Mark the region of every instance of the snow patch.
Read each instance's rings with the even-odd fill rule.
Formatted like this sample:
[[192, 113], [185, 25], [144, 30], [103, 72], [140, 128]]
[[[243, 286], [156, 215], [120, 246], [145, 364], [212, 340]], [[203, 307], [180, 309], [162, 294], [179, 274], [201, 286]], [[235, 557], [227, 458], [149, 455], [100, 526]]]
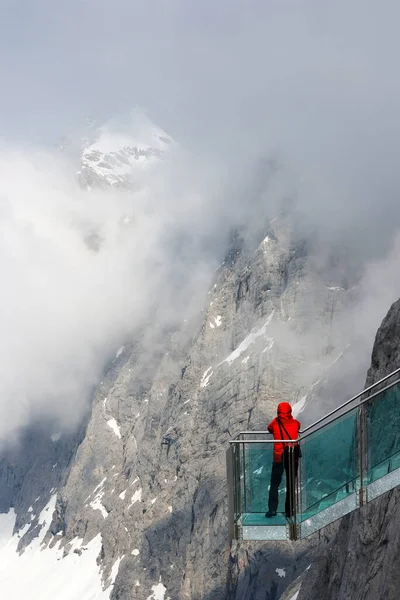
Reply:
[[222, 318], [219, 314], [216, 318], [214, 318], [215, 325], [218, 327], [220, 327], [222, 323]]
[[103, 487], [107, 477], [105, 477], [96, 487], [90, 495], [86, 498], [85, 502], [87, 502], [93, 494], [97, 494], [94, 499], [89, 505], [93, 510], [100, 510], [101, 513], [104, 519], [108, 516], [108, 514], [104, 506], [102, 505], [101, 500], [104, 495]]
[[112, 418], [107, 421], [107, 424], [113, 431], [118, 438], [121, 438], [120, 428], [114, 418]]
[[215, 327], [210, 321], [209, 323], [210, 326], [213, 330]]
[[108, 514], [107, 511], [101, 502], [101, 500], [104, 495], [104, 491], [100, 490], [102, 491], [99, 491], [95, 498], [90, 504], [89, 506], [94, 510], [100, 510], [101, 513], [104, 519], [107, 518]]
[[59, 433], [55, 433], [51, 435], [51, 439], [54, 443], [58, 441], [59, 441], [59, 440], [61, 436], [61, 432], [57, 432]]
[[200, 387], [202, 388], [206, 388], [213, 373], [212, 368], [213, 367], [209, 367], [204, 373], [202, 379], [200, 383]]
[[77, 549], [80, 549], [82, 546], [83, 539], [76, 536], [71, 541], [67, 546], [68, 548], [68, 552], [69, 554], [73, 552]]
[[289, 600], [297, 600], [300, 590], [296, 591], [298, 592], [294, 592], [296, 593], [292, 596], [291, 597]]
[[[270, 324], [276, 310], [274, 309], [262, 327], [257, 330], [253, 330], [241, 343], [230, 355], [219, 364], [226, 362], [231, 365], [233, 361], [237, 359], [242, 353], [246, 351], [248, 347], [256, 341], [256, 339], [262, 336], [265, 336], [267, 326]], [[265, 348], [263, 352], [267, 351], [267, 349], [271, 349], [273, 344], [273, 338], [267, 338], [269, 343], [270, 347]]]
[[304, 409], [306, 402], [307, 398], [307, 394], [304, 396], [297, 402], [292, 406], [292, 416], [296, 418], [300, 412]]
[[107, 479], [107, 477], [105, 477], [94, 489], [92, 493], [86, 498], [85, 503], [89, 500], [91, 496], [97, 492], [97, 490], [98, 490], [103, 487], [104, 484]]
[[133, 495], [131, 499], [131, 503], [128, 508], [129, 508], [138, 501], [141, 501], [142, 493], [142, 488], [138, 489]]
[[155, 498], [151, 500], [151, 504], [154, 504], [156, 502], [157, 498], [156, 496]]
[[164, 600], [166, 589], [166, 588], [162, 583], [160, 577], [160, 581], [158, 585], [152, 586], [152, 589], [153, 593], [149, 596], [148, 596], [146, 600]]
[[116, 359], [119, 358], [119, 357], [123, 352], [125, 348], [124, 346], [121, 346], [118, 350], [115, 357]]
[[250, 358], [249, 354], [248, 356], [245, 357], [242, 361], [243, 364], [246, 364]]
[[125, 489], [124, 491], [119, 494], [119, 498], [122, 500], [126, 499], [125, 498], [126, 492], [127, 490]]
[[[30, 528], [30, 523], [27, 523], [24, 527], [17, 532], [18, 538], [22, 538], [28, 531]], [[34, 518], [34, 515], [31, 515], [31, 522]]]
[[[101, 549], [101, 533], [88, 544], [81, 548], [86, 550], [79, 555], [71, 551], [64, 557], [64, 548], [59, 548], [61, 538], [53, 548], [43, 548], [42, 541], [47, 532], [46, 525], [50, 525], [51, 520], [56, 501], [55, 494], [41, 513], [39, 521], [43, 526], [38, 537], [33, 540], [25, 549], [24, 554], [18, 555], [17, 550], [19, 539], [18, 534], [12, 535], [15, 524], [16, 515], [12, 509], [6, 514], [0, 514], [0, 564], [1, 596], [10, 600], [31, 600], [36, 597], [42, 600], [54, 600], [55, 596], [60, 600], [109, 600], [110, 590], [103, 590], [101, 584], [101, 574], [97, 565], [96, 561]], [[82, 543], [81, 539], [75, 538], [72, 544], [73, 548], [80, 547]]]
[[132, 555], [137, 556], [138, 556], [140, 552], [139, 551], [138, 549], [133, 549], [131, 553]]
[[108, 581], [110, 584], [114, 584], [116, 578], [118, 573], [119, 567], [119, 566], [125, 555], [121, 556], [123, 557], [117, 559], [114, 563], [112, 567], [110, 576], [108, 580]]
[[286, 573], [284, 568], [276, 568], [275, 571], [278, 575], [281, 579], [282, 578], [286, 577]]

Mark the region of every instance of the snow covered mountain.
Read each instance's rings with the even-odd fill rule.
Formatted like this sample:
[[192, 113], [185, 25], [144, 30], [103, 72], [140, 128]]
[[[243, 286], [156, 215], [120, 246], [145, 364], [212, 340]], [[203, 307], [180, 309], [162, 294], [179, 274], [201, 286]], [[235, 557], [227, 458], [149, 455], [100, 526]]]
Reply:
[[148, 168], [157, 163], [165, 157], [174, 143], [171, 137], [161, 129], [154, 126], [144, 117], [133, 119], [127, 132], [112, 124], [97, 128], [96, 140], [84, 149], [81, 159], [81, 165], [78, 175], [79, 182], [85, 188], [110, 186], [120, 188], [130, 189], [136, 184], [141, 171]]

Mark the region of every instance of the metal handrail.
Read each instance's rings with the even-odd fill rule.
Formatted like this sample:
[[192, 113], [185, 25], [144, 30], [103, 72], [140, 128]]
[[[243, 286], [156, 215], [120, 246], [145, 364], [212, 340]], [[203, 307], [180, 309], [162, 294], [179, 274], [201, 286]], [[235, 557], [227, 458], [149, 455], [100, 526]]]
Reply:
[[241, 435], [248, 434], [254, 435], [261, 434], [270, 433], [265, 430], [257, 431], [253, 430], [255, 431], [242, 431], [237, 434], [232, 440], [232, 441], [236, 440], [237, 437]]
[[[351, 446], [358, 456], [359, 463], [355, 475], [356, 479], [344, 482], [351, 503], [343, 507], [338, 513], [330, 516], [337, 518], [367, 503], [370, 499], [368, 495], [368, 458], [366, 452], [368, 441], [368, 431], [366, 423], [368, 411], [368, 403], [379, 403], [382, 395], [400, 384], [400, 367], [378, 381], [299, 432], [297, 439], [274, 439], [271, 433], [267, 431], [240, 431], [233, 439], [229, 440], [229, 447], [226, 454], [227, 458], [228, 508], [231, 539], [240, 539], [241, 530], [245, 528], [245, 523], [241, 520], [243, 515], [247, 510], [247, 491], [246, 474], [248, 470], [244, 444], [282, 444], [290, 447], [289, 456], [295, 461], [293, 447], [302, 447], [304, 440], [307, 446], [307, 438], [338, 422], [340, 418], [348, 419], [351, 411], [358, 413], [355, 425], [359, 434], [352, 433], [352, 439]], [[303, 537], [299, 528], [303, 525], [301, 521], [297, 521], [297, 510], [302, 511], [302, 477], [305, 477], [302, 468], [297, 478], [289, 459], [286, 474], [287, 483], [286, 496], [286, 504], [289, 500], [289, 510], [285, 506], [286, 511], [290, 516], [286, 522], [286, 535], [291, 541]], [[315, 527], [305, 531], [305, 536], [310, 535], [315, 529]], [[244, 539], [253, 539], [248, 531]], [[334, 490], [327, 496], [333, 496]], [[318, 507], [319, 512], [324, 508]], [[269, 446], [271, 452], [273, 447]], [[320, 522], [317, 527], [322, 526]]]
[[[383, 392], [391, 388], [400, 382], [400, 377], [390, 384], [363, 399], [354, 406], [345, 411], [327, 423], [332, 423], [337, 419], [347, 414], [356, 407], [361, 406]], [[361, 394], [348, 401], [344, 404], [335, 409], [323, 417], [319, 419], [311, 425], [300, 431], [303, 439], [312, 433], [310, 430], [324, 421], [344, 407], [348, 405], [349, 403], [354, 401], [363, 394]], [[318, 431], [322, 427], [318, 427], [315, 431]], [[394, 375], [397, 371], [393, 373]]]
[[[400, 372], [400, 368], [397, 369], [377, 382], [373, 384], [355, 396], [351, 398], [341, 405], [323, 417], [322, 417], [312, 424], [304, 429], [302, 433], [304, 433], [310, 429], [314, 427], [322, 421], [326, 419], [356, 400], [372, 389], [385, 381], [396, 374]], [[388, 389], [400, 381], [399, 379], [383, 389]], [[367, 400], [368, 400], [376, 395], [375, 393], [373, 396], [369, 396], [363, 401], [358, 404], [363, 404]], [[384, 390], [379, 390], [378, 394], [379, 393]]]
[[[272, 439], [265, 440], [267, 439], [255, 440], [238, 440], [234, 439], [229, 441], [230, 444], [257, 443], [297, 443], [301, 441], [301, 437], [296, 439], [286, 439], [282, 440]], [[260, 433], [264, 433], [266, 432], [262, 432]]]
[[[351, 404], [368, 392], [400, 372], [400, 367], [377, 382], [368, 387], [360, 393], [348, 400], [344, 403], [310, 425], [303, 430], [300, 430], [301, 438], [292, 441], [297, 442], [309, 436], [316, 426], [327, 420], [327, 419]], [[238, 440], [237, 438], [241, 435], [253, 435], [268, 434], [268, 432], [264, 430], [265, 431], [240, 431], [229, 443], [271, 443], [287, 442], [289, 440]], [[400, 382], [400, 377], [387, 386], [370, 395], [358, 403], [357, 406], [361, 406], [366, 402], [371, 400], [379, 394], [389, 389]], [[330, 420], [329, 423], [333, 422], [338, 418], [343, 416], [355, 408], [356, 407], [352, 407], [347, 410], [335, 418]], [[318, 427], [315, 431], [318, 431], [322, 427]]]

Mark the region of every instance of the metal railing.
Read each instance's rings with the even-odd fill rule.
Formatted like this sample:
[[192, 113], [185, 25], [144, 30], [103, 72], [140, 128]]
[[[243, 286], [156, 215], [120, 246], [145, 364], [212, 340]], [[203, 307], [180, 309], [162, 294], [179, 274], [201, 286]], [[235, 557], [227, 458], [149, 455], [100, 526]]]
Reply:
[[[281, 440], [273, 439], [270, 433], [262, 430], [250, 431], [240, 431], [233, 439], [229, 440], [229, 448], [227, 452], [228, 492], [228, 506], [229, 528], [231, 538], [238, 538], [240, 524], [237, 515], [242, 513], [242, 492], [235, 489], [243, 483], [239, 481], [243, 468], [244, 488], [246, 475], [244, 467], [245, 461], [241, 459], [239, 450], [254, 444], [273, 444], [277, 443], [292, 444], [301, 444], [310, 436], [331, 425], [337, 428], [335, 423], [348, 415], [352, 420], [356, 414], [357, 427], [355, 452], [357, 452], [359, 468], [359, 475], [357, 481], [357, 507], [367, 502], [366, 495], [368, 458], [367, 457], [368, 444], [366, 430], [366, 417], [365, 404], [400, 383], [400, 367], [365, 389], [302, 430], [296, 440]], [[289, 461], [287, 476], [290, 480], [286, 485], [292, 490], [296, 490], [296, 498], [290, 496], [291, 508], [291, 516], [286, 525], [289, 539], [297, 539], [299, 530], [296, 521], [296, 513], [298, 508], [301, 512], [300, 501], [300, 490], [301, 483], [294, 467], [293, 452], [289, 452], [293, 459]], [[350, 412], [357, 410], [351, 417]], [[339, 430], [343, 426], [338, 422]]]
[[[296, 441], [303, 439], [312, 432], [320, 428], [318, 425], [324, 426], [327, 422], [331, 423], [337, 419], [329, 419], [347, 406], [349, 408], [340, 413], [336, 418], [341, 417], [355, 408], [355, 406], [359, 406], [372, 399], [377, 395], [390, 388], [400, 382], [400, 368], [399, 368], [375, 383], [365, 389], [319, 419], [299, 432], [301, 436]], [[251, 440], [238, 440], [237, 438], [244, 435], [248, 436], [261, 435], [271, 435], [268, 431], [264, 430], [254, 431], [247, 430], [243, 431], [240, 431], [233, 439], [229, 440], [229, 444], [246, 442], [251, 444]], [[373, 394], [369, 395], [353, 406], [350, 405], [360, 398], [392, 377], [399, 374], [399, 378], [392, 382], [388, 385], [378, 390]], [[258, 442], [267, 442], [272, 440], [268, 439], [266, 440], [254, 440]], [[281, 442], [284, 440], [274, 440], [277, 442]]]

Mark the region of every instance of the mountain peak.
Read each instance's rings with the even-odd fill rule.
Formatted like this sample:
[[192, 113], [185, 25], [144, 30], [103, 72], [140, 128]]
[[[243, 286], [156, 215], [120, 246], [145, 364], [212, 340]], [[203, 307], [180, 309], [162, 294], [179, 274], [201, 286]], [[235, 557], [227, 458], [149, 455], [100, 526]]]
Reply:
[[98, 128], [96, 139], [83, 150], [81, 158], [81, 168], [77, 175], [82, 186], [88, 189], [94, 187], [112, 187], [127, 188], [133, 184], [143, 169], [160, 161], [170, 149], [174, 142], [172, 138], [164, 131], [156, 126], [143, 115], [130, 115], [128, 119], [113, 120]]

